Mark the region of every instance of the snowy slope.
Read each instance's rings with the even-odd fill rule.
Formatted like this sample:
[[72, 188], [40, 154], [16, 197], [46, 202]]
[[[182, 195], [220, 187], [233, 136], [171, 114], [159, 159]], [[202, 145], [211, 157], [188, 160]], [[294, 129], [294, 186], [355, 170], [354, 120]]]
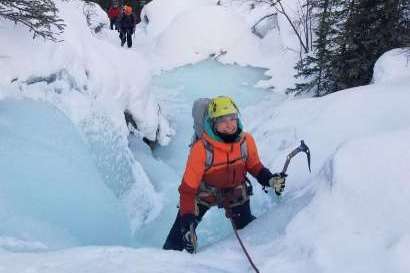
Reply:
[[[376, 65], [375, 71], [389, 71], [389, 73], [379, 74], [375, 84], [346, 90], [318, 99], [302, 99], [289, 101], [270, 113], [270, 121], [263, 118], [254, 128], [257, 140], [269, 137], [260, 147], [267, 158], [270, 158], [272, 167], [280, 168], [286, 153], [303, 138], [311, 148], [313, 163], [311, 176], [306, 175], [306, 162], [302, 156], [292, 164], [289, 171], [287, 200], [292, 203], [301, 198], [309, 200], [309, 204], [298, 212], [283, 231], [283, 236], [267, 245], [268, 250], [275, 258], [268, 258], [263, 271], [269, 272], [269, 268], [285, 272], [409, 272], [410, 265], [404, 257], [409, 250], [409, 234], [410, 222], [405, 212], [410, 208], [408, 184], [410, 173], [407, 165], [410, 155], [408, 140], [410, 129], [410, 112], [408, 107], [410, 76], [399, 73], [393, 76], [389, 64], [395, 63], [394, 70], [399, 71], [408, 71], [405, 55], [397, 56], [397, 50], [385, 54]], [[263, 222], [275, 221], [275, 215], [268, 215]], [[267, 150], [277, 151], [274, 159], [266, 154]]]
[[[255, 136], [263, 161], [274, 171], [280, 170], [286, 156], [303, 138], [312, 150], [312, 174], [308, 174], [305, 157], [300, 155], [291, 162], [286, 192], [279, 201], [269, 192], [271, 203], [266, 206], [266, 212], [240, 233], [261, 272], [306, 273], [373, 272], [406, 273], [410, 271], [407, 255], [410, 249], [410, 225], [406, 212], [410, 207], [410, 193], [407, 186], [410, 176], [406, 163], [410, 160], [408, 140], [410, 132], [410, 111], [408, 107], [409, 66], [405, 56], [390, 52], [381, 57], [375, 68], [374, 84], [342, 91], [322, 98], [290, 98], [278, 107], [273, 96], [245, 109], [242, 113], [248, 128]], [[140, 25], [136, 35], [136, 50], [119, 49], [116, 34], [106, 30], [96, 35], [91, 33], [79, 11], [84, 7], [77, 2], [58, 2], [64, 11], [69, 27], [65, 35], [66, 43], [56, 45], [30, 39], [23, 28], [1, 21], [0, 37], [14, 43], [0, 42], [3, 59], [0, 97], [27, 97], [49, 102], [62, 111], [79, 130], [89, 147], [106, 186], [127, 205], [130, 228], [137, 231], [139, 226], [155, 218], [164, 203], [149, 179], [148, 175], [128, 149], [122, 111], [129, 107], [137, 118], [145, 136], [152, 138], [160, 123], [163, 131], [160, 140], [166, 144], [172, 131], [162, 117], [157, 115], [156, 98], [146, 91], [151, 72], [197, 61], [223, 49], [228, 51], [217, 59], [223, 62], [267, 66], [273, 79], [260, 84], [268, 87], [272, 84], [282, 91], [290, 83], [295, 56], [284, 49], [293, 43], [283, 38], [284, 32], [273, 32], [259, 41], [248, 32], [250, 21], [243, 16], [243, 9], [227, 5], [220, 7], [211, 6], [217, 1], [196, 1], [178, 0], [174, 6], [168, 1], [153, 0], [145, 12], [151, 20], [147, 25]], [[43, 244], [0, 236], [0, 245], [10, 246], [0, 251], [0, 272], [91, 272], [252, 272], [233, 235], [229, 235], [226, 239], [205, 248], [196, 256], [178, 252], [166, 252], [156, 248], [97, 247], [93, 246], [41, 253], [12, 253], [5, 249], [24, 250], [44, 249]], [[197, 18], [209, 17], [215, 13], [217, 22], [227, 24], [223, 27], [214, 29], [212, 20], [206, 25], [198, 27]], [[215, 29], [214, 35], [199, 35], [192, 39], [183, 35], [181, 27], [193, 35]], [[233, 32], [228, 36], [244, 41], [243, 46], [224, 40], [224, 31]], [[39, 76], [46, 77], [53, 74], [57, 80], [33, 83]], [[33, 60], [34, 66], [23, 65], [26, 59]], [[147, 157], [149, 153], [141, 149], [140, 158]]]

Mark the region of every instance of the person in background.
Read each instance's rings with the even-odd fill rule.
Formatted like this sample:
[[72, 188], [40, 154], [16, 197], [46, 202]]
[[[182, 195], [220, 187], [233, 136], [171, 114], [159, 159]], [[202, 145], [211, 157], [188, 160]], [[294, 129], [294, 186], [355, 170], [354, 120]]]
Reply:
[[123, 8], [122, 13], [119, 18], [118, 21], [118, 26], [120, 34], [119, 35], [121, 42], [121, 46], [123, 46], [127, 42], [128, 49], [132, 47], [132, 36], [135, 32], [136, 18], [135, 14], [134, 14], [131, 6], [125, 5]]
[[116, 5], [112, 5], [109, 9], [108, 11], [108, 15], [110, 22], [110, 28], [112, 31], [115, 27], [116, 31], [118, 29], [117, 25], [117, 21], [121, 13], [122, 8], [121, 7]]

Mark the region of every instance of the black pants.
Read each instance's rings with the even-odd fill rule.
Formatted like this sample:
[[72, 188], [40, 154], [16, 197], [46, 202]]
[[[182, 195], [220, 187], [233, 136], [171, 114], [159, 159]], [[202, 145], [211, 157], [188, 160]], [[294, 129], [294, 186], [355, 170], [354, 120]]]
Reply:
[[132, 38], [133, 30], [131, 29], [120, 29], [120, 33], [119, 36], [121, 40], [121, 46], [122, 46], [127, 42], [128, 49], [132, 47]]
[[113, 30], [114, 28], [117, 29], [116, 21], [116, 17], [115, 19], [110, 19], [110, 29]]
[[[171, 229], [163, 246], [163, 249], [170, 250], [178, 250], [183, 251], [183, 246], [181, 228], [181, 219], [180, 212], [178, 212], [174, 223]], [[249, 200], [241, 206], [234, 207], [232, 210], [233, 217], [232, 218], [234, 224], [237, 229], [242, 229], [248, 224], [256, 218], [251, 214]], [[199, 210], [199, 214], [196, 218], [198, 224], [209, 208], [202, 205], [198, 205]]]

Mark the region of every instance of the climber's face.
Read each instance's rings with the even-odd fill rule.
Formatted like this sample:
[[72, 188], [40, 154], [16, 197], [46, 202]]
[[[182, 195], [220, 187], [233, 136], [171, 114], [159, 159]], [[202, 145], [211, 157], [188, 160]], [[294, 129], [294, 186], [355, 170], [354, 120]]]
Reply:
[[219, 117], [215, 119], [215, 128], [217, 132], [224, 134], [233, 134], [237, 131], [238, 125], [238, 115], [236, 114], [231, 114], [225, 116]]

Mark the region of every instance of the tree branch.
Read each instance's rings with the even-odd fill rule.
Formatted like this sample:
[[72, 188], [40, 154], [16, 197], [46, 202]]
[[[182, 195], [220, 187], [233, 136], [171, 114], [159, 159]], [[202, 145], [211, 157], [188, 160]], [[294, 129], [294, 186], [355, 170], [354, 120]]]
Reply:
[[53, 1], [49, 0], [0, 0], [0, 17], [26, 26], [34, 33], [34, 38], [38, 36], [42, 37], [45, 39], [56, 42], [60, 41], [56, 37], [64, 31], [65, 25], [62, 19], [58, 17], [58, 10]]

